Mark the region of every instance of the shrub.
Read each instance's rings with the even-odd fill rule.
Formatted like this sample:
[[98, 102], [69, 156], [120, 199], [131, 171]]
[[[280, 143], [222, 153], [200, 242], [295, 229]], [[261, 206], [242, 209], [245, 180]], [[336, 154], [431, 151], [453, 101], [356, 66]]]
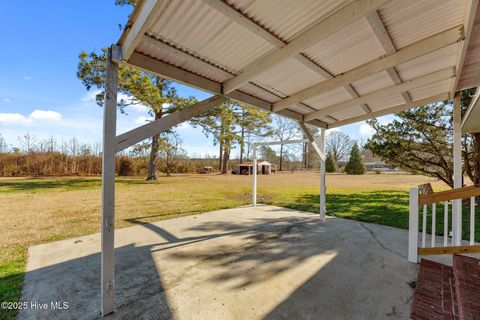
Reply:
[[118, 175], [121, 176], [127, 176], [132, 175], [134, 171], [133, 168], [133, 163], [131, 159], [125, 156], [123, 156], [119, 158], [118, 163]]

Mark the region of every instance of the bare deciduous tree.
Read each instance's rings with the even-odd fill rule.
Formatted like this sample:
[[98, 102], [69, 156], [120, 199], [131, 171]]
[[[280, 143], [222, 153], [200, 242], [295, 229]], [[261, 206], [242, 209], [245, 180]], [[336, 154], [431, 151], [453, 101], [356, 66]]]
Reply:
[[355, 141], [350, 138], [350, 136], [340, 131], [332, 131], [327, 133], [326, 142], [326, 151], [331, 153], [336, 163], [340, 160], [347, 157]]
[[181, 160], [186, 158], [186, 152], [181, 146], [182, 141], [177, 133], [168, 134], [161, 134], [159, 142], [159, 159], [166, 175], [169, 176], [171, 175], [173, 169], [177, 167]]
[[[273, 134], [277, 141], [283, 142], [292, 139], [300, 134], [299, 129], [297, 123], [292, 120], [280, 116], [276, 116], [272, 119], [274, 119], [274, 127]], [[282, 144], [280, 145], [279, 162], [279, 171], [281, 171], [283, 162], [284, 152], [284, 145]]]

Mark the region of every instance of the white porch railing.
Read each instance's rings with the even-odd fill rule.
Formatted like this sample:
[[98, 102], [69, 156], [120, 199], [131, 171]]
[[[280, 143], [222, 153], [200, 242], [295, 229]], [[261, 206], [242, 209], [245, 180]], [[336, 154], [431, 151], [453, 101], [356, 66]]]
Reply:
[[[424, 195], [420, 195], [417, 187], [410, 190], [409, 213], [409, 235], [408, 260], [417, 263], [419, 255], [449, 254], [458, 253], [480, 253], [480, 245], [475, 245], [475, 215], [476, 197], [480, 196], [480, 187], [475, 186], [461, 188]], [[468, 222], [469, 228], [469, 240], [468, 244], [462, 245], [462, 199], [469, 199], [470, 215]], [[437, 203], [443, 204], [443, 246], [438, 246], [436, 235], [437, 213]], [[428, 211], [432, 212], [431, 219], [431, 234], [427, 235]], [[419, 232], [420, 210], [422, 206], [422, 219], [421, 232]], [[451, 234], [449, 228], [450, 212], [452, 215], [452, 229]], [[449, 237], [452, 233], [451, 242], [449, 242]], [[427, 241], [430, 236], [430, 242]], [[421, 243], [419, 240], [420, 235]]]

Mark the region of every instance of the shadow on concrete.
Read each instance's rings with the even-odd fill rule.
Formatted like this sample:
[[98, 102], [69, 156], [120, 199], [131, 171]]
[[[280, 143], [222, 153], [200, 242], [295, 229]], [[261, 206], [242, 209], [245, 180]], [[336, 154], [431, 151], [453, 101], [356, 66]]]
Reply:
[[[213, 275], [209, 280], [217, 285], [228, 285], [231, 291], [240, 291], [259, 283], [271, 282], [270, 290], [287, 290], [293, 292], [269, 312], [266, 318], [271, 319], [384, 319], [388, 317], [408, 319], [410, 300], [413, 292], [407, 283], [414, 278], [414, 266], [408, 263], [402, 247], [405, 243], [395, 244], [396, 238], [388, 239], [388, 234], [376, 237], [377, 230], [372, 230], [365, 224], [334, 219], [326, 223], [320, 222], [317, 216], [299, 218], [293, 217], [274, 219], [255, 219], [249, 226], [241, 223], [207, 222], [193, 228], [191, 230], [208, 232], [222, 230], [226, 232], [225, 236], [240, 234], [243, 242], [230, 245], [227, 240], [207, 252], [196, 250], [169, 253], [171, 259], [200, 261], [199, 265], [222, 271]], [[275, 279], [311, 259], [318, 261], [317, 271], [295, 290], [287, 284], [275, 286]], [[329, 232], [326, 227], [333, 228], [334, 232]]]
[[[232, 302], [241, 318], [294, 319], [364, 319], [407, 318], [412, 291], [408, 284], [414, 275], [414, 267], [407, 262], [404, 234], [378, 226], [331, 218], [327, 223], [319, 221], [318, 215], [277, 217], [279, 213], [289, 212], [282, 208], [271, 208], [254, 217], [242, 219], [240, 214], [218, 221], [199, 221], [186, 226], [182, 233], [169, 231], [158, 224], [141, 224], [166, 241], [138, 247], [132, 245], [116, 248], [116, 288], [117, 312], [108, 318], [115, 319], [170, 319], [174, 317], [167, 299], [161, 276], [155, 265], [152, 255], [161, 254], [173, 268], [167, 274], [181, 274], [180, 280], [192, 286], [192, 290], [183, 290], [178, 293], [198, 310], [212, 312], [213, 308], [201, 294], [203, 290], [228, 293], [226, 299], [236, 298]], [[26, 273], [22, 299], [28, 301], [69, 301], [75, 317], [69, 311], [21, 312], [18, 319], [93, 319], [99, 317], [100, 299], [100, 254], [95, 254]], [[251, 293], [260, 301], [268, 295], [269, 310], [257, 310], [262, 306], [252, 300]], [[173, 309], [183, 309], [181, 303]], [[198, 312], [198, 319], [205, 318]], [[190, 264], [185, 270], [185, 261]]]
[[[34, 310], [30, 308], [19, 312], [17, 319], [96, 319], [100, 317], [100, 252], [25, 273], [24, 283], [26, 283], [22, 291], [22, 301], [43, 303], [60, 302], [68, 302], [68, 310], [52, 310], [49, 306], [48, 310]], [[171, 319], [172, 317], [160, 276], [151, 257], [150, 246], [137, 247], [133, 245], [128, 245], [115, 250], [116, 275], [115, 279], [116, 291], [116, 312], [104, 319]], [[147, 305], [149, 310], [144, 310]]]

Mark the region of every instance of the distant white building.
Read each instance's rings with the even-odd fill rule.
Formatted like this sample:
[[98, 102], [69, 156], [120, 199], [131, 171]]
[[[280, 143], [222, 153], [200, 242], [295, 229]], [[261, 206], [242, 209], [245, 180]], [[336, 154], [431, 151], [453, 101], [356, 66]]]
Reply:
[[[243, 174], [248, 175], [253, 174], [253, 162], [247, 162], [239, 164], [234, 164], [232, 169], [232, 173], [235, 174]], [[257, 173], [260, 174], [268, 174], [275, 173], [277, 170], [277, 166], [266, 161], [257, 161]]]

